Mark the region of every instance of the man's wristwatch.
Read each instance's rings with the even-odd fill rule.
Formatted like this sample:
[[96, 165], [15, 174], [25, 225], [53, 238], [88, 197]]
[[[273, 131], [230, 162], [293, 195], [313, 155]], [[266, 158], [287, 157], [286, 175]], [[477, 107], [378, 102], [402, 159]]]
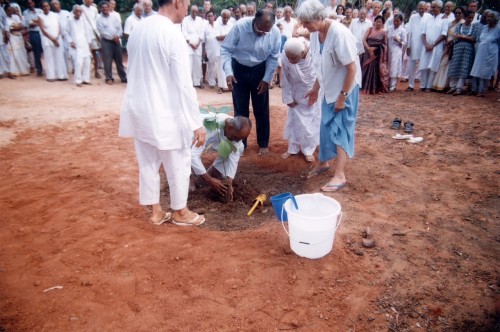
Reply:
[[342, 96], [347, 97], [348, 93], [344, 91], [339, 92], [342, 94], [340, 95], [344, 95]]

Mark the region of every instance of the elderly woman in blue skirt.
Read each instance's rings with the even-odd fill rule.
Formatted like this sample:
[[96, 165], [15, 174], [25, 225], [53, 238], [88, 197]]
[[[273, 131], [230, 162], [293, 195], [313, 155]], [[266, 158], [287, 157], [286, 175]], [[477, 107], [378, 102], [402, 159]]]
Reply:
[[325, 18], [324, 8], [319, 0], [305, 0], [296, 11], [297, 15], [303, 26], [311, 32], [310, 39], [310, 47], [316, 68], [317, 79], [312, 90], [307, 93], [305, 97], [309, 99], [310, 106], [319, 100], [323, 102], [320, 129], [319, 163], [311, 170], [309, 177], [323, 173], [329, 169], [328, 161], [337, 157], [337, 162], [334, 177], [320, 189], [329, 192], [336, 191], [347, 185], [345, 167], [348, 157], [352, 158], [354, 154], [354, 136], [359, 100], [359, 88], [361, 84], [361, 73], [355, 38], [351, 32], [342, 24], [334, 20]]

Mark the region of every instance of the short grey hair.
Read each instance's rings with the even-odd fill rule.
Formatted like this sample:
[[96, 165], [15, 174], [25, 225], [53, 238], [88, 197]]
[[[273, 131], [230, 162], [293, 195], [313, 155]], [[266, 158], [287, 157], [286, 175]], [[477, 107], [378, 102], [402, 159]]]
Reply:
[[230, 10], [226, 9], [223, 9], [221, 12], [221, 17], [224, 13], [225, 14], [231, 15], [231, 14]]
[[431, 4], [435, 4], [436, 5], [440, 8], [444, 7], [443, 6], [443, 2], [440, 0], [435, 0], [431, 2]]
[[[496, 11], [490, 10], [486, 15], [492, 14], [494, 19], [497, 24], [499, 20], [499, 13]], [[484, 16], [484, 11], [483, 14]]]
[[322, 4], [319, 0], [305, 0], [296, 10], [296, 16], [302, 21], [311, 21], [320, 20], [325, 18], [324, 6]]
[[424, 1], [420, 1], [417, 6], [417, 8], [421, 6], [422, 6], [426, 7], [427, 5], [428, 4]]
[[290, 54], [296, 56], [301, 55], [302, 53], [305, 49], [305, 45], [303, 40], [299, 38], [291, 38], [286, 41], [286, 42], [284, 46], [284, 50], [286, 54]]
[[82, 10], [81, 6], [77, 4], [76, 4], [72, 7], [72, 11], [77, 10]]
[[134, 12], [137, 8], [141, 8], [139, 9], [143, 10], [143, 5], [140, 3], [135, 3], [137, 4], [134, 4], [133, 8]]
[[382, 4], [383, 6], [382, 1], [376, 0], [374, 2], [373, 0], [373, 5], [376, 4], [380, 4], [382, 7]]
[[152, 5], [152, 1], [150, 0], [143, 0], [142, 3], [142, 5], [149, 4], [147, 5]]

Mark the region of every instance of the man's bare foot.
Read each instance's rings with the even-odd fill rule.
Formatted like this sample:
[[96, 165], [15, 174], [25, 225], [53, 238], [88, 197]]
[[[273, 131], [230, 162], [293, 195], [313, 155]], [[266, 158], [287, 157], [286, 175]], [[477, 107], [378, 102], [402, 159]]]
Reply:
[[288, 152], [286, 152], [282, 154], [281, 157], [282, 159], [286, 159], [290, 157], [292, 155]]
[[259, 150], [258, 155], [261, 156], [267, 155], [269, 153], [269, 149], [267, 148], [259, 148]]

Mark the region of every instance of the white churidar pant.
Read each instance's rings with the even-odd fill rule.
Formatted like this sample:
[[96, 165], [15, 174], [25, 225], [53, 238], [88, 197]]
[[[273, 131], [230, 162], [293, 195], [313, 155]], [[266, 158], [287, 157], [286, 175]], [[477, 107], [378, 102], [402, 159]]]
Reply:
[[159, 204], [160, 198], [160, 165], [163, 165], [166, 175], [170, 191], [171, 209], [175, 210], [179, 210], [187, 206], [189, 182], [191, 171], [191, 153], [190, 149], [159, 150], [155, 147], [139, 140], [135, 139], [135, 146], [139, 169], [139, 200], [141, 205], [148, 205]]

